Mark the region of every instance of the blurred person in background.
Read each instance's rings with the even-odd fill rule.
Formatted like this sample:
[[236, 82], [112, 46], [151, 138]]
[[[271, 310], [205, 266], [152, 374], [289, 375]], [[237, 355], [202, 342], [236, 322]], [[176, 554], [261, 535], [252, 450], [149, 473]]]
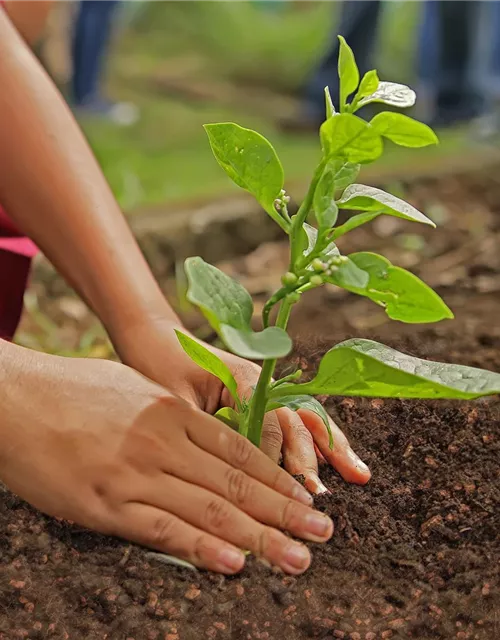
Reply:
[[104, 97], [101, 88], [101, 82], [114, 24], [120, 4], [119, 0], [80, 0], [73, 29], [71, 49], [72, 63], [71, 90], [71, 102], [78, 115], [89, 115], [105, 117], [118, 124], [126, 126], [135, 123], [138, 118], [138, 111], [136, 107], [128, 103], [114, 103]]
[[480, 31], [480, 11], [485, 3], [471, 0], [429, 0], [424, 4], [420, 29], [417, 69], [417, 74], [425, 96], [429, 111], [425, 118], [432, 126], [441, 127], [467, 122], [483, 114], [486, 107], [484, 93], [478, 85], [478, 78], [471, 77], [472, 62]]
[[324, 120], [324, 87], [329, 86], [334, 104], [338, 104], [339, 92], [337, 71], [339, 48], [338, 34], [342, 35], [353, 50], [361, 75], [373, 67], [372, 62], [382, 7], [380, 0], [348, 0], [342, 3], [340, 22], [337, 29], [332, 30], [333, 38], [329, 50], [313, 73], [312, 77], [305, 87], [301, 106], [299, 112], [295, 117], [284, 120], [281, 124], [284, 129], [292, 131], [316, 131]]

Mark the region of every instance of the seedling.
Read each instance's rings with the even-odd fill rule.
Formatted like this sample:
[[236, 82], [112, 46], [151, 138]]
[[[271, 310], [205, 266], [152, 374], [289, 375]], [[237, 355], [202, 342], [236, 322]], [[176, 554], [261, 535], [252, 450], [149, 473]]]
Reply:
[[[198, 306], [230, 351], [244, 358], [264, 361], [260, 375], [250, 399], [240, 398], [236, 382], [228, 367], [216, 355], [188, 336], [178, 333], [179, 340], [186, 353], [200, 366], [221, 380], [234, 399], [234, 409], [223, 408], [215, 415], [259, 446], [265, 413], [282, 407], [310, 409], [321, 417], [332, 437], [326, 412], [313, 396], [318, 394], [397, 398], [444, 398], [470, 399], [500, 393], [500, 374], [465, 366], [440, 363], [415, 358], [371, 340], [351, 339], [338, 344], [325, 354], [313, 379], [300, 383], [300, 370], [274, 382], [273, 377], [277, 360], [289, 354], [293, 344], [286, 331], [291, 310], [305, 292], [328, 283], [368, 298], [382, 307], [390, 318], [408, 323], [430, 323], [453, 318], [453, 314], [442, 299], [415, 275], [371, 251], [343, 255], [337, 245], [342, 236], [384, 214], [436, 227], [432, 220], [406, 202], [377, 188], [355, 183], [361, 165], [376, 161], [382, 155], [385, 138], [404, 147], [424, 147], [439, 142], [429, 126], [394, 111], [381, 111], [368, 122], [355, 115], [360, 108], [373, 102], [404, 108], [415, 104], [416, 94], [406, 85], [380, 81], [375, 70], [367, 72], [361, 80], [352, 50], [340, 36], [339, 72], [340, 84], [340, 111], [336, 111], [326, 87], [326, 119], [320, 129], [322, 157], [314, 172], [307, 194], [295, 215], [289, 215], [283, 168], [271, 143], [258, 133], [231, 123], [210, 124], [205, 126], [213, 152], [219, 164], [237, 185], [250, 192], [290, 239], [290, 260], [288, 270], [281, 278], [282, 285], [265, 304], [262, 314], [263, 330], [256, 332], [251, 328], [253, 306], [251, 296], [240, 284], [197, 256], [185, 262], [189, 301]], [[344, 224], [337, 224], [339, 210], [356, 211]]]

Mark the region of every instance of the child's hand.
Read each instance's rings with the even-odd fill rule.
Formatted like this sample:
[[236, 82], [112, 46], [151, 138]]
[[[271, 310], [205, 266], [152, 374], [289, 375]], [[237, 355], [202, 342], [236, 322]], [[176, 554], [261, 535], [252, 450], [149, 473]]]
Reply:
[[[305, 475], [307, 489], [314, 493], [320, 493], [327, 490], [318, 476], [318, 456], [329, 463], [349, 482], [364, 484], [370, 479], [370, 471], [354, 452], [340, 429], [331, 421], [334, 443], [334, 448], [330, 451], [327, 428], [315, 413], [304, 410], [296, 413], [284, 408], [267, 414], [264, 427], [261, 448], [273, 461], [278, 462], [282, 454], [285, 468], [293, 475]], [[128, 364], [198, 408], [212, 414], [222, 406], [232, 406], [232, 398], [218, 379], [200, 368], [189, 359], [179, 345], [171, 323], [159, 320], [141, 328], [135, 328], [129, 339], [122, 339], [121, 355]], [[247, 361], [227, 352], [205, 345], [216, 353], [230, 368], [238, 384], [239, 394], [249, 395], [258, 378], [260, 368], [254, 363]]]
[[310, 564], [308, 549], [285, 535], [280, 529], [307, 540], [325, 542], [334, 530], [329, 518], [310, 509], [312, 499], [304, 488], [247, 441], [228, 427], [124, 365], [98, 360], [71, 359], [42, 355], [2, 343], [0, 402], [2, 409], [0, 424], [0, 478], [11, 490], [48, 514], [60, 516], [109, 535], [116, 535], [174, 555], [202, 567], [229, 574], [240, 571], [245, 559], [241, 549], [246, 549], [293, 574], [302, 573]]

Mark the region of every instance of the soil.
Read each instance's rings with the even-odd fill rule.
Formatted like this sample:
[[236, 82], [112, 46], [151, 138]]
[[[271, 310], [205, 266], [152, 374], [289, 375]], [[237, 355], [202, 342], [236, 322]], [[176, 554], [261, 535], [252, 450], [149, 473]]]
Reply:
[[[489, 640], [500, 638], [499, 564], [500, 560], [500, 399], [496, 397], [474, 402], [418, 402], [332, 398], [324, 405], [349, 436], [356, 450], [372, 469], [373, 478], [367, 487], [348, 486], [329, 468], [321, 473], [332, 494], [317, 501], [317, 506], [332, 516], [337, 530], [328, 545], [312, 545], [315, 560], [309, 572], [297, 578], [285, 576], [251, 558], [242, 574], [231, 578], [170, 567], [151, 559], [147, 551], [41, 515], [5, 489], [0, 492], [0, 640], [31, 638], [137, 640], [298, 640], [307, 639], [384, 640], [390, 638]], [[500, 257], [498, 249], [500, 226], [500, 185], [494, 175], [414, 185], [411, 199], [428, 211], [446, 205], [442, 229], [424, 233], [424, 244], [416, 246], [404, 223], [373, 225], [354, 234], [348, 251], [369, 247], [422, 274], [438, 290], [456, 313], [456, 320], [432, 326], [389, 323], [377, 307], [365, 300], [326, 289], [309, 296], [291, 324], [299, 346], [284, 371], [297, 362], [306, 373], [313, 371], [322, 353], [334, 342], [356, 335], [373, 338], [419, 356], [500, 370]], [[275, 243], [246, 258], [224, 266], [252, 284], [257, 298], [273, 286], [287, 252]]]

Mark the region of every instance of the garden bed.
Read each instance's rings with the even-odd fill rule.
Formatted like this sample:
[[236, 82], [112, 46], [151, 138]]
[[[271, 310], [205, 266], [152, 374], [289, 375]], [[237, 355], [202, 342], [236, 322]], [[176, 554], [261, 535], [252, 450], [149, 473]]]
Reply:
[[[378, 640], [389, 638], [496, 640], [500, 635], [499, 561], [500, 499], [499, 454], [500, 401], [497, 397], [475, 402], [413, 402], [332, 398], [325, 401], [327, 409], [349, 435], [356, 450], [371, 467], [374, 477], [366, 487], [347, 486], [333, 471], [323, 469], [323, 478], [333, 493], [316, 504], [333, 517], [337, 532], [326, 546], [313, 545], [313, 567], [302, 577], [286, 577], [251, 559], [242, 574], [231, 578], [173, 568], [159, 563], [142, 550], [41, 515], [5, 490], [0, 496], [0, 639], [33, 638], [168, 640], [259, 640], [319, 638], [323, 639]], [[406, 325], [387, 321], [382, 311], [368, 301], [327, 288], [309, 294], [293, 317], [291, 328], [298, 344], [293, 357], [306, 372], [314, 369], [321, 354], [332, 343], [353, 336], [371, 337], [416, 355], [500, 371], [500, 186], [494, 169], [488, 174], [419, 182], [410, 188], [410, 200], [442, 224], [436, 231], [424, 230], [422, 243], [413, 234], [415, 228], [403, 222], [382, 219], [353, 233], [342, 247], [344, 252], [369, 248], [418, 273], [437, 289], [457, 315], [456, 320], [432, 326]], [[224, 268], [242, 278], [255, 296], [257, 310], [261, 299], [276, 285], [287, 255], [284, 246], [274, 241], [245, 256], [225, 263]], [[59, 322], [64, 315], [58, 302], [69, 294], [35, 277], [41, 308]], [[186, 320], [195, 329], [199, 323], [197, 317], [188, 313]], [[67, 320], [75, 328], [89, 318]], [[25, 319], [25, 332], [33, 318]]]

